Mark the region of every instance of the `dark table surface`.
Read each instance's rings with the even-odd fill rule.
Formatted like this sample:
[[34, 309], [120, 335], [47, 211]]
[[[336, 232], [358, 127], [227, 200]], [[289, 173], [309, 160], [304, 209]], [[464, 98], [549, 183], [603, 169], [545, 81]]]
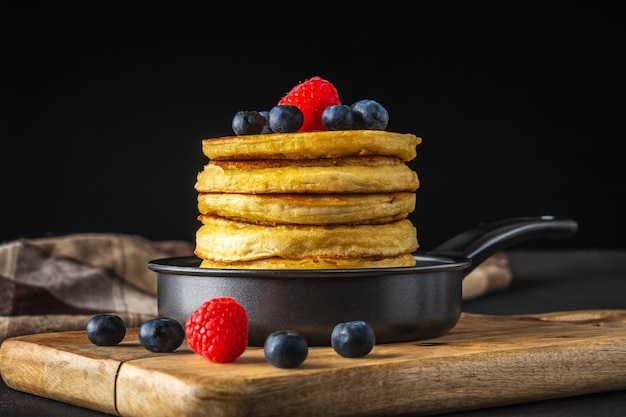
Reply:
[[[507, 250], [514, 279], [511, 286], [504, 291], [487, 295], [464, 303], [464, 312], [502, 315], [515, 314], [527, 314], [586, 309], [626, 309], [626, 250], [519, 250]], [[506, 416], [617, 416], [626, 415], [626, 391], [615, 391], [535, 402], [443, 415], [449, 417], [455, 416], [464, 417], [481, 416], [485, 417]], [[97, 417], [105, 414], [13, 390], [0, 381], [0, 417], [27, 416]], [[626, 351], [623, 358], [626, 362]]]

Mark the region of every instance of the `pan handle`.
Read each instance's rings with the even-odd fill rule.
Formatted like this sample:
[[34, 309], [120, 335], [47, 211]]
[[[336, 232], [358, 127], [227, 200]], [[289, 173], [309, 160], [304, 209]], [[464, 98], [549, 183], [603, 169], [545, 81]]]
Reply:
[[571, 236], [578, 228], [577, 222], [568, 218], [549, 216], [538, 216], [536, 217], [525, 217], [511, 218], [480, 225], [475, 228], [462, 233], [448, 240], [433, 250], [431, 254], [447, 256], [459, 256], [471, 259], [471, 266], [463, 272], [468, 275], [473, 269], [497, 251], [520, 242], [536, 238], [565, 238]]

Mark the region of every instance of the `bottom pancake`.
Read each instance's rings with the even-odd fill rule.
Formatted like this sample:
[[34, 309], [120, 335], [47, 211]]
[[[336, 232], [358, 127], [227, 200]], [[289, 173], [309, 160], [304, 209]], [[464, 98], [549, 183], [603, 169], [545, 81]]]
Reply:
[[418, 247], [417, 232], [412, 223], [407, 219], [383, 224], [343, 225], [286, 225], [268, 226], [238, 221], [217, 216], [202, 215], [197, 218], [203, 223], [196, 233], [196, 245], [195, 254], [200, 258], [222, 263], [250, 261], [277, 257], [286, 259], [387, 258], [413, 253]]
[[333, 269], [374, 268], [409, 267], [415, 266], [416, 262], [414, 257], [410, 254], [405, 254], [397, 256], [384, 258], [352, 258], [346, 259], [342, 258], [298, 259], [288, 259], [276, 257], [269, 258], [250, 261], [240, 261], [224, 263], [207, 260], [202, 260], [200, 267], [205, 268], [232, 269], [256, 269], [279, 270]]

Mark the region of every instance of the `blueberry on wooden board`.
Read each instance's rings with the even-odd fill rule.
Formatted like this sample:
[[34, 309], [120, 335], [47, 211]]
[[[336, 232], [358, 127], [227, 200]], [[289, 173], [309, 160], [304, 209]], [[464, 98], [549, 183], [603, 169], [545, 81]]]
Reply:
[[126, 326], [123, 320], [119, 316], [112, 314], [104, 313], [93, 316], [88, 322], [86, 326], [86, 330], [87, 336], [92, 343], [99, 346], [114, 346], [120, 343], [126, 335]]
[[274, 366], [280, 368], [294, 368], [302, 364], [308, 355], [308, 344], [305, 338], [298, 332], [290, 330], [282, 330], [271, 333], [266, 339], [264, 345], [264, 354], [267, 361]]
[[152, 352], [171, 352], [178, 348], [182, 343], [185, 337], [185, 331], [182, 325], [176, 319], [163, 317], [146, 321], [140, 326], [139, 333], [139, 340], [142, 346]]
[[337, 324], [334, 328], [331, 334], [331, 345], [338, 354], [344, 357], [356, 358], [366, 356], [373, 348], [375, 344], [375, 333], [372, 327], [366, 321], [351, 321]]

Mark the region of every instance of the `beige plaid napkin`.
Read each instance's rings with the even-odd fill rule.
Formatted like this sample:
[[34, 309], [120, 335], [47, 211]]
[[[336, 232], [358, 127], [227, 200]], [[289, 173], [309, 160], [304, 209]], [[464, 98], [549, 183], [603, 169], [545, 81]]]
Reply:
[[0, 342], [8, 337], [34, 333], [84, 329], [87, 321], [95, 314], [103, 312], [113, 312], [123, 318], [129, 327], [139, 326], [142, 322], [157, 315], [156, 273], [147, 268], [148, 261], [164, 257], [193, 255], [193, 243], [178, 241], [153, 242], [138, 236], [117, 234], [74, 234], [60, 237], [18, 240], [0, 245]]

